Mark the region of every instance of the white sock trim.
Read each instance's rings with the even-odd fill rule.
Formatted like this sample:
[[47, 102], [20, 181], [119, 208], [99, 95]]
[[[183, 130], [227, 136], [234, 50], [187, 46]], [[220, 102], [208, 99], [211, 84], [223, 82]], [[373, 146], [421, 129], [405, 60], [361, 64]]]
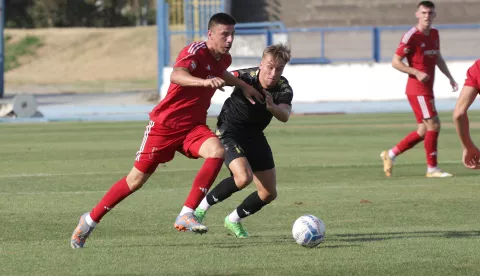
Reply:
[[183, 215], [187, 213], [193, 213], [194, 211], [194, 210], [186, 206], [183, 206], [182, 210], [181, 210], [179, 215]]
[[229, 221], [232, 222], [237, 223], [241, 221], [241, 219], [238, 214], [236, 208], [228, 217]]
[[394, 160], [396, 156], [392, 149], [391, 148], [388, 152], [388, 155], [391, 160]]
[[88, 226], [89, 225], [91, 227], [96, 227], [97, 223], [94, 221], [93, 220], [90, 215], [91, 214], [88, 214], [85, 219], [85, 220]]
[[200, 208], [206, 211], [211, 207], [211, 204], [210, 206], [205, 196], [199, 206], [199, 208]]

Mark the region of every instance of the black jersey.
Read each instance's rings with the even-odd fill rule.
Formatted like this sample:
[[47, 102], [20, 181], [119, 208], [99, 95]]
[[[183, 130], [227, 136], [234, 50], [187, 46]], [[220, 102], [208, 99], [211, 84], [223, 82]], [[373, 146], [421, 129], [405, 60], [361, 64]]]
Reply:
[[[268, 126], [273, 116], [271, 112], [266, 109], [266, 103], [257, 102], [253, 105], [243, 94], [240, 88], [235, 87], [230, 97], [226, 100], [218, 117], [217, 126], [239, 131], [240, 133], [248, 135], [249, 134], [262, 133], [264, 129]], [[271, 93], [274, 104], [286, 104], [291, 105], [293, 97], [293, 91], [286, 78], [282, 76], [275, 87], [270, 88], [265, 90]], [[259, 70], [258, 66], [253, 68], [243, 69], [232, 71], [233, 75], [239, 78], [252, 86], [262, 93], [262, 88], [258, 79]]]

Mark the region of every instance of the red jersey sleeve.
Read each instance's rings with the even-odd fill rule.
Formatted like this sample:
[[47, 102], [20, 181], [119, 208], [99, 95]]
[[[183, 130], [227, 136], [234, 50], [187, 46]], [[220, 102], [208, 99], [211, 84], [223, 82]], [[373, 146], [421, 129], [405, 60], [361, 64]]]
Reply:
[[468, 69], [466, 78], [465, 83], [464, 85], [473, 87], [477, 89], [480, 89], [480, 59], [479, 59]]
[[396, 53], [399, 56], [403, 58], [409, 54], [414, 51], [414, 47], [413, 42], [414, 44], [413, 34], [415, 33], [416, 29], [412, 28], [410, 31], [404, 34], [397, 48]]
[[190, 46], [187, 46], [180, 52], [175, 63], [173, 67], [180, 67], [188, 69], [191, 74], [196, 68], [199, 63], [198, 52], [199, 51], [189, 51]]

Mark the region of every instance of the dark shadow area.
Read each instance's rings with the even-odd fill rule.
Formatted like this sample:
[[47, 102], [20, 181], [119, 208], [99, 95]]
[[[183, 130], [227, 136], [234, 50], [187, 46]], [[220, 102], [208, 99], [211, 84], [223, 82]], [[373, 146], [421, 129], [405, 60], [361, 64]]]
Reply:
[[272, 21], [276, 21], [280, 20], [280, 15], [282, 7], [281, 1], [277, 0], [243, 0], [241, 1], [232, 1], [231, 12], [234, 17], [238, 23], [257, 22]]

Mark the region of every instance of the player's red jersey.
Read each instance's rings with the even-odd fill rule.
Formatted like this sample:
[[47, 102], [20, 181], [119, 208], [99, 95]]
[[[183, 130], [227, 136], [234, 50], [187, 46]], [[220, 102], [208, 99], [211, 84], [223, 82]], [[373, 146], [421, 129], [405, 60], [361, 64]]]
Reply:
[[437, 58], [440, 51], [440, 43], [438, 30], [433, 28], [430, 30], [429, 35], [426, 35], [415, 27], [413, 27], [403, 35], [402, 39], [396, 51], [396, 54], [402, 57], [407, 57], [409, 66], [414, 68], [429, 75], [429, 80], [425, 83], [419, 82], [414, 75], [409, 75], [407, 83], [406, 92], [407, 95], [426, 96], [433, 96], [433, 87], [435, 71], [435, 67], [437, 63]]
[[[179, 128], [183, 129], [192, 128], [200, 124], [206, 124], [206, 118], [207, 112], [216, 89], [204, 87], [183, 87], [171, 82], [166, 97], [151, 111], [150, 116], [151, 120], [171, 128]], [[174, 67], [180, 67], [188, 69], [192, 76], [204, 79], [216, 77], [223, 77], [223, 73], [230, 65], [232, 61], [230, 54], [223, 55], [218, 61], [208, 49], [205, 42], [194, 42], [183, 49], [178, 56]]]
[[467, 77], [465, 81], [465, 86], [470, 86], [480, 90], [480, 59], [479, 59], [468, 69], [467, 73]]

